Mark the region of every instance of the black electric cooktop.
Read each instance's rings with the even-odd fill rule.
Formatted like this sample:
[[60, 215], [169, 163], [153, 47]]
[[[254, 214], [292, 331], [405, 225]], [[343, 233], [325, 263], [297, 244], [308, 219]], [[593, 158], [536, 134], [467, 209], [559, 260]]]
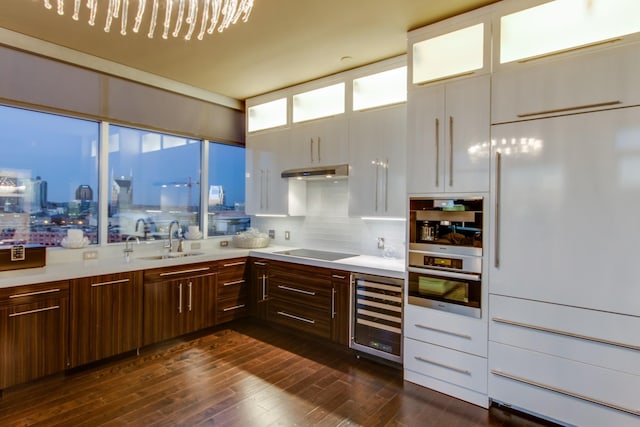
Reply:
[[358, 256], [354, 254], [333, 252], [328, 251], [324, 251], [309, 249], [291, 249], [293, 250], [277, 251], [273, 253], [278, 254], [293, 256], [298, 257], [315, 259], [329, 261], [334, 261], [347, 258]]

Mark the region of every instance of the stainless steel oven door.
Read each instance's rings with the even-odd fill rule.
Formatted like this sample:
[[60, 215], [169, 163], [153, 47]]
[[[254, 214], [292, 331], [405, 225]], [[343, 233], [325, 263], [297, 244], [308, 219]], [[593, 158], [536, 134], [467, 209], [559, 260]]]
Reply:
[[416, 268], [410, 267], [408, 277], [408, 303], [411, 304], [478, 318], [481, 318], [481, 276], [477, 274], [463, 273]]

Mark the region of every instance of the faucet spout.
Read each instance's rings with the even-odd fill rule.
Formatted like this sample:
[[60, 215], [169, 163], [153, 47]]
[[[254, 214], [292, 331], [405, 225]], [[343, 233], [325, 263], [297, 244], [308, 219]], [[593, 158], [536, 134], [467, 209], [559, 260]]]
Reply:
[[133, 235], [129, 235], [126, 240], [125, 242], [125, 246], [124, 253], [126, 263], [130, 262], [130, 256], [132, 252], [133, 254], [133, 249], [134, 248], [130, 247], [130, 243], [131, 239], [135, 239], [138, 245], [140, 241], [138, 237]]
[[168, 244], [169, 252], [173, 252], [173, 225], [177, 226], [178, 238], [180, 238], [180, 225], [178, 221], [176, 220], [172, 220], [169, 226], [168, 235]]

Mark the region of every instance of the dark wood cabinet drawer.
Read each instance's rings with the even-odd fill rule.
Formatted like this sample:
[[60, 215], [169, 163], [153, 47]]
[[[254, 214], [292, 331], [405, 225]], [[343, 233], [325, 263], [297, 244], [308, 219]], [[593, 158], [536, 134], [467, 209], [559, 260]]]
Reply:
[[68, 281], [59, 281], [57, 282], [53, 282], [30, 285], [26, 285], [7, 288], [0, 288], [0, 305], [9, 304], [20, 304], [38, 301], [44, 299], [66, 297], [68, 294], [69, 285]]
[[218, 301], [216, 317], [216, 323], [219, 324], [245, 317], [249, 314], [248, 297], [246, 296], [243, 298], [233, 299]]
[[274, 299], [286, 301], [292, 303], [298, 303], [311, 308], [315, 308], [323, 311], [328, 314], [330, 310], [331, 298], [331, 284], [324, 286], [318, 286], [312, 283], [304, 282], [299, 282], [283, 281], [270, 277], [268, 287], [268, 294], [270, 299]]
[[177, 279], [191, 276], [204, 275], [210, 273], [214, 273], [217, 271], [217, 267], [216, 263], [199, 263], [195, 264], [191, 264], [167, 267], [144, 270], [144, 282], [146, 283], [152, 281], [163, 281]]
[[314, 308], [304, 305], [293, 304], [277, 299], [273, 299], [269, 301], [268, 312], [268, 321], [327, 339], [331, 339], [331, 317], [328, 310]]

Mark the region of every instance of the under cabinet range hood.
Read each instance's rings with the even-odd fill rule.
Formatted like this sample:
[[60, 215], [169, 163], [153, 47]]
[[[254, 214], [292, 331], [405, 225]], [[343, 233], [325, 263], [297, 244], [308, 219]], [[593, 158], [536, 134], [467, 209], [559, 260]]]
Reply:
[[348, 177], [349, 166], [345, 164], [342, 165], [314, 167], [285, 170], [281, 173], [281, 178], [292, 178], [310, 180], [314, 179], [337, 178], [344, 178]]

